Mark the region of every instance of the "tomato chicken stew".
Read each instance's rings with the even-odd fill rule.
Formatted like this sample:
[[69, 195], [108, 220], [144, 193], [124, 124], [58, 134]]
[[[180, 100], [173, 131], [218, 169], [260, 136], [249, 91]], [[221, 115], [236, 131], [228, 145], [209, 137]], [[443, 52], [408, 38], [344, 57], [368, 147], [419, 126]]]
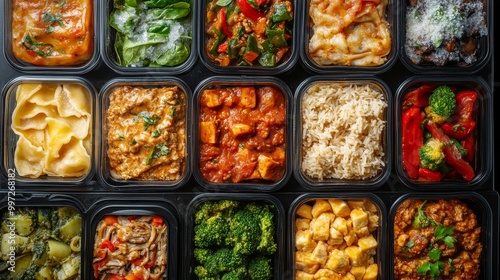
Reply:
[[203, 179], [212, 182], [234, 183], [251, 180], [261, 180], [273, 182], [279, 181], [285, 175], [286, 120], [286, 102], [284, 94], [272, 86], [231, 86], [233, 87], [210, 88], [202, 91], [199, 100], [199, 170]]

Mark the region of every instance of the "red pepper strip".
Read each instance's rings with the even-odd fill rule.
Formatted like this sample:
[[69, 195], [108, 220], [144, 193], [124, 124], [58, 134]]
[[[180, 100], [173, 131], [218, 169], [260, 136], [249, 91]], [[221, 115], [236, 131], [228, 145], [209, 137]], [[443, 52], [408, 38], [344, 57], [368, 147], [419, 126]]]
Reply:
[[457, 123], [445, 123], [441, 125], [441, 128], [444, 132], [446, 134], [452, 138], [458, 139], [458, 140], [462, 139], [468, 135], [472, 132], [476, 124], [475, 121], [471, 120], [464, 120]]
[[111, 241], [109, 240], [105, 240], [100, 244], [100, 248], [102, 249], [106, 249], [105, 248], [109, 249], [109, 251], [113, 252], [115, 251], [115, 247]]
[[435, 122], [430, 121], [426, 123], [426, 127], [432, 135], [432, 136], [440, 141], [445, 144], [444, 147], [445, 160], [447, 164], [454, 168], [466, 181], [472, 180], [475, 176], [474, 170], [472, 168], [462, 157], [457, 147], [453, 143], [449, 137], [439, 128]]
[[404, 110], [413, 106], [419, 107], [420, 108], [428, 106], [428, 103], [429, 97], [432, 92], [435, 88], [435, 86], [425, 85], [423, 85], [413, 90], [407, 94], [403, 97], [403, 110]]
[[229, 29], [227, 23], [226, 15], [225, 10], [226, 9], [221, 9], [220, 12], [219, 16], [220, 16], [222, 30], [225, 35], [229, 38], [232, 37], [232, 33]]
[[474, 146], [474, 137], [473, 133], [468, 134], [465, 138], [461, 140], [461, 144], [463, 148], [467, 151], [467, 155], [463, 156], [464, 160], [468, 162], [472, 162], [475, 153]]
[[423, 117], [418, 107], [412, 107], [404, 112], [402, 118], [402, 162], [405, 169], [410, 179], [416, 179], [418, 176], [418, 167], [420, 162], [419, 151], [423, 144], [423, 131], [420, 125], [423, 120]]
[[228, 45], [228, 41], [225, 41], [225, 42], [219, 45], [217, 51], [220, 53], [227, 53]]
[[438, 171], [434, 171], [427, 168], [420, 167], [419, 170], [419, 177], [423, 178], [429, 181], [435, 181], [437, 182], [442, 180], [443, 174], [442, 174]]
[[455, 113], [452, 117], [452, 120], [457, 121], [469, 120], [473, 119], [474, 108], [477, 97], [477, 93], [474, 91], [461, 91], [455, 96], [457, 103]]
[[257, 0], [256, 3], [258, 6], [262, 5], [263, 3], [267, 1], [268, 0]]
[[240, 8], [242, 12], [246, 17], [255, 22], [257, 22], [259, 18], [265, 17], [265, 14], [260, 12], [253, 7], [245, 0], [237, 0], [237, 4]]
[[157, 227], [162, 225], [164, 224], [164, 220], [161, 216], [155, 215], [153, 216], [152, 225]]

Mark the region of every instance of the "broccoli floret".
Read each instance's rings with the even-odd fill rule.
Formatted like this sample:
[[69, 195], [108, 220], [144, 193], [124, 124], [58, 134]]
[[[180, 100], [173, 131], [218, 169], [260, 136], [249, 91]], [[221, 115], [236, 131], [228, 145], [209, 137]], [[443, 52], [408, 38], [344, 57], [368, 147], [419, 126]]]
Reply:
[[431, 137], [419, 150], [420, 162], [421, 166], [427, 168], [431, 170], [438, 170], [440, 166], [444, 161], [445, 156], [443, 150], [444, 144], [440, 141]]
[[270, 205], [260, 205], [253, 203], [249, 203], [251, 204], [246, 205], [246, 209], [249, 209], [254, 215], [258, 216], [261, 233], [259, 245], [257, 246], [257, 250], [261, 253], [269, 255], [275, 253], [277, 249], [277, 245], [274, 241], [275, 228], [274, 225], [274, 215]]
[[202, 264], [207, 271], [209, 275], [214, 276], [219, 274], [223, 272], [228, 272], [232, 270], [237, 267], [243, 266], [246, 262], [246, 258], [242, 255], [237, 254], [229, 248], [220, 248], [214, 252], [209, 258], [207, 258], [206, 262]]
[[245, 208], [240, 210], [235, 213], [229, 223], [230, 230], [227, 237], [226, 243], [234, 248], [234, 252], [238, 254], [242, 254], [247, 255], [251, 254], [255, 252], [260, 242], [261, 232], [259, 220], [258, 216], [253, 213], [249, 210]]
[[247, 279], [247, 275], [248, 275], [246, 268], [242, 266], [237, 268], [236, 269], [224, 274], [221, 279], [222, 280], [243, 280]]
[[254, 258], [249, 262], [248, 267], [248, 274], [250, 277], [250, 279], [259, 280], [265, 280], [272, 279], [273, 276], [271, 264], [271, 260], [265, 257], [259, 256], [261, 257]]
[[239, 202], [234, 200], [222, 200], [218, 201], [210, 202], [205, 202], [195, 214], [195, 223], [197, 224], [217, 214], [221, 214], [225, 217], [231, 216], [236, 209], [239, 205]]
[[195, 248], [194, 251], [194, 256], [197, 261], [201, 263], [205, 263], [210, 256], [211, 256], [213, 252], [209, 249], [201, 248]]
[[215, 245], [223, 245], [229, 228], [227, 221], [223, 217], [221, 213], [217, 213], [216, 215], [202, 221], [194, 227], [194, 242], [196, 247], [206, 248]]
[[444, 85], [436, 88], [433, 92], [429, 97], [429, 105], [432, 109], [432, 112], [440, 116], [447, 118], [453, 114], [455, 110], [456, 104], [455, 94], [454, 93], [449, 86]]

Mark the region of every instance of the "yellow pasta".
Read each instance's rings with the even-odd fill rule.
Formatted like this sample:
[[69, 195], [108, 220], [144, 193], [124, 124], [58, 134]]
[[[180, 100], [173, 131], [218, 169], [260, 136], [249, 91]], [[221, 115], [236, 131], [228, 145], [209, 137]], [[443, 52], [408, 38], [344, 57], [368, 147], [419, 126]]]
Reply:
[[67, 177], [78, 177], [86, 174], [90, 171], [91, 133], [91, 102], [88, 90], [79, 84], [65, 84], [47, 83], [31, 84], [27, 83], [18, 86], [16, 94], [16, 106], [13, 112], [11, 128], [19, 137], [14, 156], [14, 163], [19, 175], [33, 178], [37, 178], [43, 175]]

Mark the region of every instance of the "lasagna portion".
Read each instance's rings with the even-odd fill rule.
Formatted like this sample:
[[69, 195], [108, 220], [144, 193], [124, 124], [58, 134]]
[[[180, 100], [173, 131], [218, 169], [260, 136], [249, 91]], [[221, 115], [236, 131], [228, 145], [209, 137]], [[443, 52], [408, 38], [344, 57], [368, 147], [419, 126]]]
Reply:
[[359, 0], [311, 0], [309, 9], [310, 23], [312, 30], [308, 49], [310, 58], [318, 65], [365, 66], [379, 66], [386, 62], [391, 49], [391, 38], [389, 28], [385, 13], [388, 0], [365, 1]]
[[13, 0], [12, 5], [12, 51], [16, 58], [27, 63], [43, 66], [70, 66], [83, 64], [91, 59], [93, 51], [93, 25], [92, 20], [93, 0]]

